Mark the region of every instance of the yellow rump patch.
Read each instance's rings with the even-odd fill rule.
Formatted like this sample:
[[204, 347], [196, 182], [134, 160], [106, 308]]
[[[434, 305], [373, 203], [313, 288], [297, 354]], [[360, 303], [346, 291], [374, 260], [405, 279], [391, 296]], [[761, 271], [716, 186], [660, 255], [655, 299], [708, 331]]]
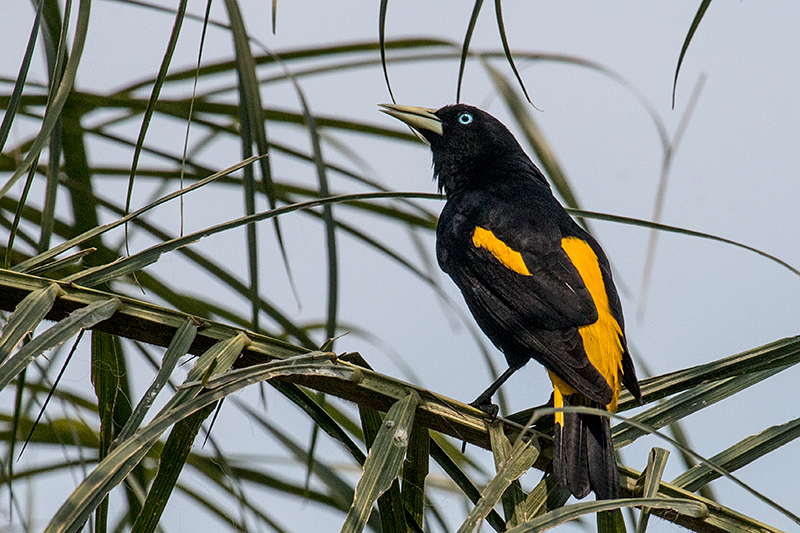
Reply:
[[[553, 398], [554, 408], [558, 409], [564, 407], [564, 398], [576, 393], [575, 389], [557, 376], [553, 372], [548, 371], [549, 376], [554, 386], [554, 391]], [[555, 423], [564, 427], [564, 418], [565, 412], [555, 412]], [[576, 403], [574, 397], [570, 406], [577, 406], [582, 405], [587, 407], [591, 404], [588, 399], [584, 398], [585, 402], [581, 404], [580, 402]]]
[[[620, 379], [623, 351], [621, 327], [611, 313], [605, 285], [596, 255], [588, 243], [576, 237], [567, 237], [562, 240], [561, 245], [580, 275], [592, 297], [598, 312], [598, 320], [592, 324], [579, 327], [579, 332], [582, 338], [585, 351], [591, 363], [605, 378], [614, 393], [612, 402], [605, 407], [610, 411], [615, 412], [620, 388]], [[568, 396], [576, 391], [561, 379], [551, 373], [551, 379], [557, 391], [556, 395]]]
[[491, 231], [481, 227], [476, 227], [474, 231], [472, 240], [475, 247], [486, 249], [507, 268], [523, 275], [529, 276], [531, 275], [520, 253], [512, 249], [501, 240], [494, 235]]
[[[563, 407], [563, 397], [568, 395], [575, 390], [567, 384], [552, 372], [548, 371], [550, 377], [554, 387], [553, 401], [555, 410]], [[555, 414], [555, 424], [560, 425], [563, 429], [564, 425], [564, 412], [556, 411]]]

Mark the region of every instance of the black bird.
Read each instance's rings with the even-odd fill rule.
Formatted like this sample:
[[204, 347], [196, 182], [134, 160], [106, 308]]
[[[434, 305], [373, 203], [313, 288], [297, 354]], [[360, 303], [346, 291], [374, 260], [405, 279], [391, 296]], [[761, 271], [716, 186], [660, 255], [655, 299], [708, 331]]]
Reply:
[[[498, 119], [475, 107], [459, 104], [436, 109], [384, 104], [382, 110], [417, 130], [432, 149], [434, 176], [447, 198], [437, 226], [437, 258], [440, 266], [459, 287], [474, 318], [491, 341], [503, 352], [510, 368], [472, 403], [492, 413], [491, 397], [505, 380], [532, 358], [546, 367], [554, 387], [554, 407], [587, 406], [615, 411], [622, 384], [640, 401], [641, 394], [625, 338], [622, 309], [606, 256], [596, 240], [571, 218], [554, 196], [543, 174], [525, 153], [511, 132]], [[594, 491], [598, 499], [613, 499], [619, 496], [619, 479], [608, 417], [568, 412], [556, 412], [553, 471], [559, 483], [566, 486], [579, 499]]]

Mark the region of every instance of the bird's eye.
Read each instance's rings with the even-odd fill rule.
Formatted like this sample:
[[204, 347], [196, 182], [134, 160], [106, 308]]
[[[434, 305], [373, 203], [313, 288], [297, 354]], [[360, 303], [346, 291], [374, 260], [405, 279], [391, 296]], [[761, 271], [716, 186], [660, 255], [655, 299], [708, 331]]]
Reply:
[[469, 113], [464, 113], [460, 114], [458, 118], [459, 123], [463, 124], [464, 125], [470, 124], [473, 120], [473, 116]]

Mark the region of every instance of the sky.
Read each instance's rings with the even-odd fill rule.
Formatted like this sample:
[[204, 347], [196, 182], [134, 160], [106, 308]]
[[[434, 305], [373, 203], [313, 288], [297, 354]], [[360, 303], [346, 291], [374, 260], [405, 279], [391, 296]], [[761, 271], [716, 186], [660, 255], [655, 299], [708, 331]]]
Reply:
[[[641, 99], [650, 103], [670, 137], [676, 132], [696, 86], [702, 88], [673, 160], [663, 206], [662, 222], [746, 243], [800, 268], [798, 200], [800, 196], [800, 6], [791, 1], [711, 3], [684, 58], [672, 108], [673, 80], [680, 50], [700, 2], [549, 2], [503, 4], [505, 28], [512, 50], [568, 55], [596, 62], [628, 82], [628, 87], [597, 71], [553, 61], [519, 62], [521, 74], [535, 107], [532, 114], [558, 158], [583, 209], [643, 219], [652, 219], [664, 153], [658, 132]], [[645, 310], [637, 314], [649, 233], [646, 229], [594, 220], [590, 226], [611, 259], [626, 315], [626, 332], [633, 351], [654, 375], [711, 361], [798, 333], [800, 277], [767, 259], [729, 245], [680, 235], [659, 234]], [[351, 334], [337, 341], [337, 350], [359, 350], [378, 371], [405, 379], [457, 399], [471, 401], [491, 380], [470, 332], [454, 318], [453, 310], [401, 269], [349, 239], [341, 238], [341, 320], [376, 334], [379, 344]], [[96, 1], [77, 86], [109, 91], [154, 74], [168, 38], [173, 16], [111, 1]], [[248, 31], [274, 51], [340, 42], [377, 39], [379, 2], [363, 0], [277, 2], [277, 33], [271, 34], [270, 1], [241, 0]], [[684, 420], [692, 446], [707, 457], [751, 434], [798, 417], [797, 369], [792, 369]], [[298, 319], [321, 317], [324, 309], [324, 263], [321, 226], [300, 216], [289, 216], [283, 221], [301, 304], [295, 303], [266, 224], [260, 231], [266, 243], [262, 266], [266, 278], [276, 282], [262, 289]], [[303, 89], [311, 110], [322, 115], [347, 117], [400, 130], [400, 124], [377, 111], [377, 104], [390, 100], [381, 70], [373, 67], [350, 77], [331, 75], [303, 78]], [[361, 155], [380, 181], [395, 190], [433, 192], [429, 151], [424, 145], [366, 139], [354, 134], [330, 134]], [[471, 7], [460, 2], [389, 2], [386, 26], [387, 38], [426, 36], [462, 42]], [[458, 69], [456, 60], [390, 65], [389, 74], [398, 103], [436, 108], [454, 101]], [[735, 473], [744, 481], [790, 509], [800, 484], [796, 459], [800, 444], [793, 442]], [[14, 2], [0, 24], [4, 53], [0, 63], [2, 76], [14, 78], [30, 28], [32, 9], [27, 2]], [[512, 412], [548, 400], [550, 384], [545, 372], [533, 363], [517, 373], [504, 389]], [[478, 62], [470, 62], [466, 70], [461, 100], [486, 109], [520, 133]], [[777, 527], [791, 530], [791, 522], [724, 479], [712, 484], [722, 503]], [[218, 213], [202, 203], [187, 201], [187, 225], [202, 227], [242, 209], [238, 198], [225, 198]], [[471, 43], [474, 51], [502, 49], [491, 5], [485, 5]], [[197, 246], [231, 258], [231, 268], [245, 273], [243, 242], [238, 237], [210, 239]], [[187, 22], [178, 47], [174, 68], [184, 68], [196, 61], [201, 25]], [[415, 241], [394, 226], [378, 224], [370, 229], [415, 258]], [[642, 470], [650, 447], [668, 445], [650, 437], [624, 450], [625, 463]], [[203, 55], [208, 60], [231, 56], [230, 36], [212, 29]], [[180, 258], [167, 258], [153, 268], [163, 277], [190, 288], [197, 280], [183, 279]], [[266, 103], [298, 110], [297, 98], [289, 85], [264, 90]], [[186, 508], [172, 503], [166, 524], [177, 531], [190, 529]], [[164, 125], [149, 134], [166, 142], [182, 142], [179, 125]], [[313, 171], [276, 157], [275, 173], [286, 176]], [[218, 169], [238, 161], [238, 151], [209, 154]], [[456, 288], [441, 274], [441, 284], [461, 312], [466, 312]], [[100, 144], [92, 149], [95, 159], [129, 157]], [[301, 143], [305, 134], [297, 129], [276, 126], [274, 132]], [[674, 452], [663, 478], [669, 480], [682, 470]], [[322, 149], [332, 161], [347, 161], [329, 141]], [[301, 504], [288, 500], [280, 511], [290, 516]], [[225, 21], [223, 2], [214, 3], [213, 17]], [[433, 236], [423, 235], [421, 246], [433, 255]], [[192, 0], [188, 12], [201, 15], [205, 4]], [[489, 346], [498, 369], [504, 365], [501, 355]], [[674, 529], [670, 524], [651, 525], [653, 532]], [[41, 60], [31, 78], [43, 80]], [[430, 201], [424, 204], [437, 213], [442, 202]], [[333, 183], [333, 190], [352, 190], [352, 185]], [[510, 72], [504, 61], [493, 62], [500, 71]], [[259, 446], [255, 431], [246, 445]], [[488, 452], [474, 452], [490, 465]]]

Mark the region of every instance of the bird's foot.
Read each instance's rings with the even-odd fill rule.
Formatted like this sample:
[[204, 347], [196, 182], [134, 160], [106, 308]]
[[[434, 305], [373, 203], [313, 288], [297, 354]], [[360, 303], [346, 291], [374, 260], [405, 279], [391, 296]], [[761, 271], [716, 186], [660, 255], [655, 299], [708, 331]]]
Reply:
[[492, 403], [490, 398], [479, 397], [474, 401], [469, 404], [469, 405], [478, 409], [484, 412], [490, 416], [492, 421], [494, 421], [498, 414], [499, 410], [499, 405]]

